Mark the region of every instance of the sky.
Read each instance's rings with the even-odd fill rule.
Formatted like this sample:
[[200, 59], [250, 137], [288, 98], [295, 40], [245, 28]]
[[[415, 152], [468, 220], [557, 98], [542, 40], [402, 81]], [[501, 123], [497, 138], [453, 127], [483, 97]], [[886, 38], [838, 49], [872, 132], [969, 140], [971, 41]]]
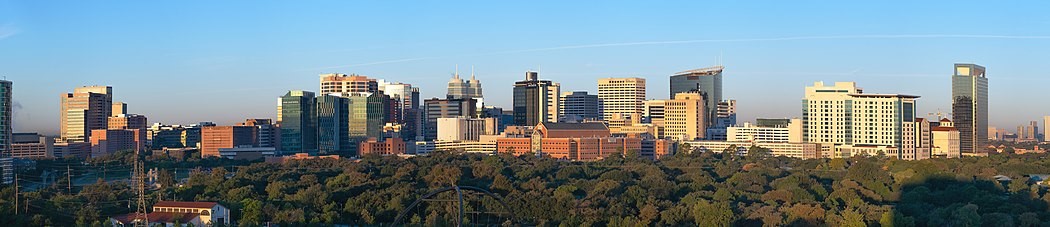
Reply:
[[458, 64], [461, 75], [468, 75], [472, 65], [483, 85], [486, 104], [510, 107], [512, 82], [522, 79], [526, 70], [539, 70], [540, 78], [562, 83], [562, 91], [596, 91], [599, 77], [646, 77], [649, 100], [668, 98], [668, 77], [675, 72], [724, 64], [724, 98], [737, 99], [740, 122], [762, 117], [799, 117], [804, 87], [818, 81], [855, 81], [869, 93], [899, 93], [923, 96], [918, 101], [919, 118], [931, 113], [950, 113], [950, 79], [953, 63], [975, 63], [988, 67], [990, 125], [1011, 130], [1050, 113], [1045, 86], [1050, 80], [1043, 69], [1050, 61], [1050, 2], [1042, 1], [841, 1], [335, 1], [0, 1], [0, 76], [14, 82], [14, 131], [58, 133], [59, 96], [81, 85], [111, 85], [114, 90], [114, 101], [128, 102], [129, 112], [146, 115], [151, 123], [184, 124], [207, 121], [230, 125], [248, 118], [275, 118], [277, 97], [289, 90], [318, 91], [319, 73], [359, 74], [421, 86], [421, 98], [444, 97], [446, 84]]

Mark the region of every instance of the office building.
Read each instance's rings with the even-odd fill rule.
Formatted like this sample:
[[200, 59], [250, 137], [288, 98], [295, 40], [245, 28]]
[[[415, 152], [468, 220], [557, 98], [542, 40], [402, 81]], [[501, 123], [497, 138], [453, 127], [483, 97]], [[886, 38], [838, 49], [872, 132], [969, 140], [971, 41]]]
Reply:
[[35, 133], [13, 133], [11, 139], [10, 150], [9, 155], [4, 155], [13, 158], [29, 158], [34, 159], [51, 158], [55, 158], [54, 150], [54, 139]]
[[1032, 141], [1037, 141], [1042, 138], [1039, 134], [1039, 130], [1038, 121], [1031, 121], [1026, 129], [1027, 140]]
[[379, 91], [377, 81], [364, 76], [354, 74], [350, 75], [333, 73], [328, 74], [320, 74], [320, 94], [324, 95], [329, 94], [340, 94], [340, 96], [346, 97], [355, 93], [375, 93]]
[[664, 127], [664, 111], [666, 104], [666, 100], [648, 100], [643, 102], [642, 122], [650, 123], [656, 126], [660, 127]]
[[247, 147], [251, 147], [256, 144], [254, 127], [250, 126], [210, 126], [201, 128], [201, 144], [200, 149], [202, 158], [213, 157], [221, 157], [220, 153], [220, 149], [226, 148]]
[[960, 133], [954, 126], [953, 122], [945, 118], [940, 120], [936, 127], [931, 128], [932, 141], [933, 141], [931, 153], [931, 157], [954, 158], [961, 157], [960, 144]]
[[2, 183], [8, 184], [13, 182], [14, 170], [13, 160], [11, 156], [12, 152], [12, 141], [13, 137], [12, 120], [13, 113], [12, 108], [13, 101], [12, 97], [12, 81], [0, 80], [0, 163], [2, 163]]
[[317, 136], [316, 105], [316, 99], [313, 92], [297, 90], [291, 90], [279, 99], [279, 104], [278, 108], [281, 113], [280, 122], [281, 154], [302, 153], [316, 153], [317, 149]]
[[727, 140], [727, 128], [736, 125], [736, 100], [723, 100], [718, 103], [717, 113], [713, 123], [707, 130], [705, 137], [706, 140]]
[[579, 122], [587, 120], [599, 120], [603, 119], [603, 105], [598, 95], [591, 95], [584, 91], [574, 91], [572, 92], [565, 92], [561, 94], [560, 99], [562, 106], [560, 114], [562, 119], [559, 121], [566, 122]]
[[61, 140], [69, 142], [86, 142], [90, 141], [90, 135], [92, 130], [108, 128], [108, 117], [112, 115], [112, 109], [113, 105], [112, 100], [112, 87], [106, 86], [89, 86], [75, 88], [73, 93], [62, 94], [61, 98], [60, 113], [60, 128]]
[[437, 141], [477, 141], [483, 135], [493, 135], [498, 134], [496, 122], [497, 122], [495, 118], [471, 118], [460, 116], [459, 117], [449, 118], [439, 118], [437, 124], [438, 134]]
[[406, 144], [402, 139], [398, 138], [389, 138], [381, 141], [374, 138], [368, 138], [368, 139], [360, 143], [358, 152], [360, 156], [363, 156], [371, 154], [386, 155], [399, 155], [406, 154], [407, 149]]
[[280, 142], [279, 131], [276, 125], [273, 124], [271, 119], [247, 119], [239, 125], [246, 126], [250, 126], [255, 128], [256, 135], [256, 139], [255, 139], [257, 147], [272, 147], [277, 148]]
[[642, 113], [643, 107], [643, 103], [646, 98], [646, 81], [642, 78], [604, 78], [598, 80], [598, 97], [601, 101], [604, 119], [611, 119], [613, 115], [618, 115], [625, 116], [638, 113]]
[[513, 91], [513, 99], [514, 125], [525, 126], [533, 126], [542, 122], [558, 122], [560, 111], [561, 106], [559, 97], [560, 93], [560, 84], [545, 80], [538, 80], [538, 72], [528, 70], [525, 74], [525, 80], [516, 82]]
[[437, 139], [438, 129], [438, 119], [443, 118], [468, 117], [473, 117], [478, 116], [478, 112], [476, 108], [476, 100], [472, 99], [443, 99], [433, 98], [431, 99], [424, 100], [424, 109], [423, 113], [424, 127], [424, 140], [433, 140]]
[[340, 97], [334, 94], [316, 96], [317, 145], [318, 147], [318, 153], [323, 155], [334, 154], [352, 154], [354, 146], [350, 145], [349, 129], [350, 125], [349, 116], [349, 107], [347, 98]]
[[708, 120], [705, 107], [706, 103], [700, 93], [694, 92], [676, 93], [673, 98], [665, 102], [664, 137], [672, 138], [678, 141], [686, 141], [695, 140], [703, 138], [706, 131], [705, 125]]
[[892, 94], [867, 94], [853, 82], [837, 82], [831, 86], [827, 86], [822, 82], [817, 82], [812, 86], [806, 86], [802, 109], [803, 114], [802, 121], [804, 128], [803, 137], [806, 142], [835, 145], [842, 153], [835, 154], [836, 158], [854, 155], [876, 155], [880, 153], [887, 155], [900, 155], [902, 146], [903, 134], [902, 129], [906, 122], [915, 122], [915, 101], [919, 96]]
[[400, 125], [400, 137], [409, 140], [413, 140], [418, 136], [422, 135], [421, 132], [422, 128], [420, 94], [418, 87], [414, 87], [410, 84], [390, 82], [382, 80], [378, 80], [380, 92], [386, 95], [391, 99], [391, 103], [394, 107], [391, 113], [394, 113], [390, 121]]
[[902, 148], [898, 154], [886, 154], [902, 160], [921, 160], [930, 158], [932, 154], [932, 131], [930, 122], [922, 118], [915, 118], [915, 121], [904, 122], [902, 129]]
[[[679, 72], [670, 77], [670, 92], [669, 97], [675, 97], [676, 93], [689, 92], [697, 92], [703, 98], [706, 116], [705, 119], [712, 120], [716, 118], [718, 110], [717, 111], [718, 102], [723, 100], [722, 93], [722, 74], [725, 67], [717, 66]], [[711, 122], [706, 122], [705, 129], [713, 123]]]
[[354, 151], [359, 150], [356, 146], [361, 142], [371, 137], [374, 137], [381, 141], [384, 139], [383, 134], [383, 129], [389, 117], [387, 113], [390, 99], [386, 95], [378, 93], [359, 93], [359, 94], [348, 97], [349, 115], [349, 133], [351, 146], [349, 150]]
[[495, 118], [497, 123], [497, 132], [501, 132], [505, 129], [507, 125], [513, 123], [513, 111], [505, 110], [500, 107], [488, 106], [484, 106], [480, 114], [481, 118]]
[[108, 129], [140, 129], [144, 130], [148, 127], [147, 124], [147, 120], [146, 116], [135, 114], [119, 114], [114, 116], [108, 117]]
[[146, 149], [145, 142], [146, 137], [145, 130], [137, 129], [97, 129], [91, 131], [90, 137], [91, 153], [91, 157], [95, 158], [113, 154], [120, 151], [125, 151], [137, 153]]
[[[742, 127], [727, 127], [727, 141], [734, 142], [747, 142], [770, 143], [800, 143], [804, 142], [802, 137], [803, 131], [802, 119], [758, 119], [759, 124], [753, 124], [745, 122]], [[773, 124], [768, 124], [771, 122], [777, 122]]]
[[446, 97], [450, 99], [475, 99], [479, 100], [479, 104], [483, 99], [483, 92], [480, 81], [476, 79], [475, 74], [472, 67], [471, 78], [465, 81], [459, 77], [458, 67], [457, 71], [453, 74], [453, 78], [448, 82]]
[[955, 127], [960, 133], [960, 151], [963, 153], [983, 153], [987, 145], [988, 111], [988, 81], [985, 75], [986, 72], [984, 67], [976, 64], [955, 64], [954, 71], [952, 78], [952, 100], [953, 122]]

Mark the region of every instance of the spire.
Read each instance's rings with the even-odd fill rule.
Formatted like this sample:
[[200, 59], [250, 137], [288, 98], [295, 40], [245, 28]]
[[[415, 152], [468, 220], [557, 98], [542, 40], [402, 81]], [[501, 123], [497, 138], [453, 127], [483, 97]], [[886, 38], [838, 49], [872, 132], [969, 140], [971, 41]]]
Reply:
[[457, 65], [456, 63], [455, 68], [454, 79], [459, 79], [458, 63]]
[[474, 65], [472, 65], [471, 68], [471, 80], [475, 80], [475, 76]]

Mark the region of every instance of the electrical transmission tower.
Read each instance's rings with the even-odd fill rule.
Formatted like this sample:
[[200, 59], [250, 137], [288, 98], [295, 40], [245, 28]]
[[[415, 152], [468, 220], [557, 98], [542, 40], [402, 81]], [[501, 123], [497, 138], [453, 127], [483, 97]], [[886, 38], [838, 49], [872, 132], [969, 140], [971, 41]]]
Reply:
[[138, 195], [137, 204], [136, 217], [141, 219], [134, 222], [134, 227], [147, 227], [149, 222], [147, 211], [145, 197], [146, 199], [145, 190], [145, 181], [146, 177], [144, 173], [144, 165], [138, 152], [135, 152], [134, 171], [132, 179], [133, 179], [134, 186]]

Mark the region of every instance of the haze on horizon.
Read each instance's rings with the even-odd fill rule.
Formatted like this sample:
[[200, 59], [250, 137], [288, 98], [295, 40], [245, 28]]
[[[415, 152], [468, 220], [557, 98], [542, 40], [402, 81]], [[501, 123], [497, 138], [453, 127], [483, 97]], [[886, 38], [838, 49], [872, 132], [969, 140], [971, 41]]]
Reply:
[[1050, 114], [1050, 106], [1030, 101], [1045, 98], [1042, 85], [1050, 81], [1042, 67], [1050, 60], [1050, 15], [1044, 13], [1050, 3], [1038, 1], [998, 2], [991, 4], [964, 1], [880, 2], [746, 2], [412, 2], [310, 2], [120, 2], [116, 4], [72, 1], [55, 4], [49, 2], [0, 0], [0, 76], [14, 82], [14, 131], [57, 134], [59, 95], [85, 85], [112, 85], [116, 101], [129, 102], [129, 112], [147, 115], [150, 123], [185, 124], [206, 121], [229, 125], [247, 118], [275, 118], [276, 98], [291, 89], [318, 91], [318, 73], [362, 74], [374, 78], [409, 83], [421, 87], [421, 98], [443, 97], [448, 79], [459, 64], [461, 75], [469, 75], [470, 65], [475, 67], [489, 105], [510, 107], [512, 82], [522, 79], [525, 70], [539, 70], [541, 78], [563, 83], [563, 91], [585, 90], [595, 92], [598, 77], [646, 77], [649, 99], [667, 98], [668, 78], [674, 72], [716, 65], [720, 56], [725, 67], [724, 97], [737, 100], [741, 122], [760, 117], [799, 117], [803, 87], [818, 81], [855, 81], [869, 93], [898, 93], [920, 95], [918, 116], [937, 112], [950, 113], [950, 78], [953, 62], [975, 63], [988, 67], [990, 125], [1008, 130]]

